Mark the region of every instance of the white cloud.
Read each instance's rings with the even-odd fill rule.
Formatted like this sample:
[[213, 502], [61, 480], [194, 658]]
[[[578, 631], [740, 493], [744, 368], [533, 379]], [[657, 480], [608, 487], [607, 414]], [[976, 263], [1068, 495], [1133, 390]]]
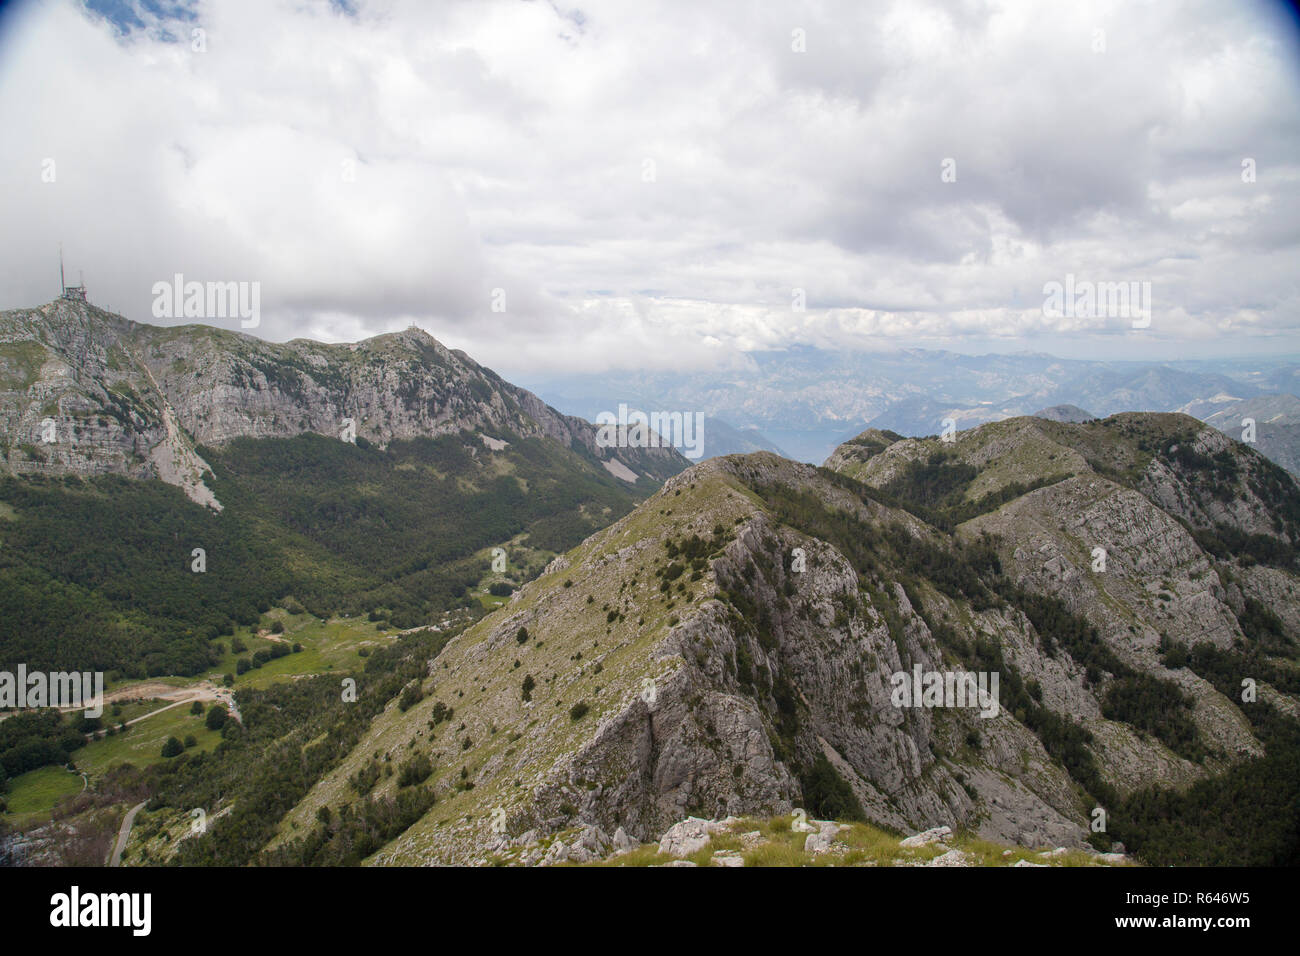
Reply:
[[[1113, 321], [1044, 318], [1041, 285], [1063, 277], [1151, 281], [1157, 306], [1147, 344], [1169, 357], [1211, 336], [1229, 336], [1235, 350], [1294, 350], [1300, 342], [1295, 270], [1300, 243], [1300, 130], [1295, 30], [1269, 5], [976, 2], [622, 4], [363, 2], [352, 17], [326, 2], [196, 2], [192, 20], [145, 23], [125, 34], [70, 2], [41, 3], [6, 22], [0, 46], [0, 204], [5, 214], [0, 306], [51, 299], [54, 247], [63, 240], [72, 269], [85, 268], [93, 301], [146, 320], [152, 283], [182, 271], [188, 278], [261, 281], [264, 336], [345, 340], [418, 322], [443, 340], [503, 369], [705, 366], [733, 361], [736, 350], [806, 343], [842, 349], [1003, 341], [1010, 350], [1063, 334], [1128, 351], [1130, 337]], [[1242, 183], [1241, 160], [1256, 160], [1257, 182]], [[955, 159], [957, 182], [941, 182], [941, 162]], [[204, 29], [206, 52], [191, 50], [191, 28]], [[41, 182], [44, 159], [56, 161], [57, 181]], [[793, 289], [805, 289], [807, 312], [791, 309]], [[495, 289], [505, 290], [506, 313], [491, 311]], [[807, 52], [791, 49], [801, 29]]]

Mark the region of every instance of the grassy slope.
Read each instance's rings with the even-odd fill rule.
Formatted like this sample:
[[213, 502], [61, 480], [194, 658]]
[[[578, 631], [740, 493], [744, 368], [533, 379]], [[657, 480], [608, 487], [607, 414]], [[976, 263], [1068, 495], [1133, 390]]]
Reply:
[[[749, 493], [713, 474], [677, 495], [660, 494], [622, 521], [589, 539], [566, 556], [569, 564], [533, 582], [504, 610], [491, 615], [451, 643], [435, 663], [435, 676], [426, 683], [427, 698], [404, 714], [393, 705], [375, 719], [366, 737], [336, 771], [321, 781], [283, 823], [281, 838], [308, 830], [319, 806], [354, 801], [346, 779], [367, 765], [376, 751], [398, 763], [416, 749], [434, 753], [434, 787], [451, 791], [400, 839], [392, 851], [377, 855], [386, 862], [411, 862], [422, 855], [442, 823], [482, 821], [497, 805], [508, 809], [528, 799], [532, 785], [543, 778], [558, 758], [586, 741], [605, 713], [621, 708], [641, 689], [651, 651], [689, 599], [698, 604], [713, 593], [712, 580], [681, 581], [688, 589], [669, 598], [659, 591], [654, 569], [665, 562], [662, 541], [695, 533], [707, 537], [716, 523], [728, 528], [751, 509]], [[505, 614], [528, 622], [529, 640], [522, 645], [513, 640], [493, 653], [480, 645]], [[451, 721], [429, 728], [430, 714], [439, 701], [457, 712]], [[524, 675], [532, 674], [536, 684], [530, 704], [523, 702], [521, 688]], [[579, 721], [571, 720], [568, 709], [582, 701], [591, 708]], [[610, 622], [609, 611], [636, 607], [638, 613]], [[458, 790], [462, 767], [476, 786]], [[396, 791], [396, 781], [386, 778], [376, 792]], [[673, 665], [670, 658], [657, 667], [660, 671]]]
[[23, 826], [47, 817], [52, 807], [61, 799], [82, 792], [84, 784], [82, 777], [61, 767], [47, 766], [23, 774], [10, 781], [8, 793], [3, 796], [8, 808], [3, 818], [6, 822]]

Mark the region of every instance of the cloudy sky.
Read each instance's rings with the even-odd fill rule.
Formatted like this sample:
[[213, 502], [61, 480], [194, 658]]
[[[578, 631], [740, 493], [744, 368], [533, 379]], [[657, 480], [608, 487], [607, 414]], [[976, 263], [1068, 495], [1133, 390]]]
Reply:
[[[192, 3], [35, 0], [0, 18], [0, 308], [35, 305], [56, 296], [59, 241], [72, 275], [83, 269], [92, 302], [153, 322], [154, 282], [172, 279], [260, 282], [262, 337], [347, 341], [414, 323], [504, 372], [722, 365], [744, 351], [799, 343], [837, 349], [948, 348], [966, 352], [1038, 350], [1085, 357], [1168, 358], [1300, 352], [1300, 54], [1288, 6], [1246, 2], [926, 2], [451, 2], [447, 0], [202, 0]], [[1128, 318], [1046, 316], [1044, 283], [1149, 281], [1151, 327], [1135, 330]]]

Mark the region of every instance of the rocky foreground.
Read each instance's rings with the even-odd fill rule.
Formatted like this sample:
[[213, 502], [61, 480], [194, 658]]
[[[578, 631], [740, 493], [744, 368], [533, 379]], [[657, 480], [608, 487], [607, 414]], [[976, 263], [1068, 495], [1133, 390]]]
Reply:
[[852, 866], [965, 867], [988, 866], [1040, 867], [1057, 866], [1133, 866], [1121, 844], [1113, 844], [1112, 852], [1102, 853], [1090, 848], [1059, 847], [1040, 851], [1019, 847], [1008, 847], [965, 834], [956, 834], [947, 826], [933, 828], [902, 839], [870, 825], [807, 819], [801, 810], [792, 815], [773, 818], [731, 817], [715, 821], [690, 816], [667, 829], [657, 842], [640, 844], [619, 827], [612, 836], [595, 826], [580, 827], [544, 839], [534, 830], [512, 839], [502, 837], [492, 854], [474, 862], [480, 865], [538, 866], [568, 865], [677, 867], [814, 866]]

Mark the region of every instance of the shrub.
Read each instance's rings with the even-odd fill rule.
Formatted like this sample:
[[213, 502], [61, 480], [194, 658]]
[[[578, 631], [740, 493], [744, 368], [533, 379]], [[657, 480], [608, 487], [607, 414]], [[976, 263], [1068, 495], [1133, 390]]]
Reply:
[[819, 819], [864, 821], [866, 816], [852, 789], [823, 755], [819, 754], [812, 767], [801, 779], [808, 813]]
[[399, 699], [398, 705], [400, 711], [405, 712], [424, 698], [424, 694], [421, 680], [417, 679], [407, 684], [404, 688]]
[[73, 726], [78, 733], [85, 734], [93, 734], [100, 730], [102, 726], [100, 718], [87, 717], [84, 714], [74, 721]]
[[400, 764], [397, 783], [399, 788], [420, 784], [432, 774], [434, 768], [429, 758], [421, 753]]
[[182, 742], [174, 736], [167, 739], [162, 748], [161, 755], [164, 759], [174, 757], [182, 753], [184, 749]]
[[210, 730], [221, 730], [225, 727], [228, 717], [228, 713], [225, 707], [218, 705], [213, 705], [208, 711], [205, 721], [206, 727]]
[[369, 794], [381, 776], [382, 771], [379, 762], [373, 759], [349, 779], [349, 784], [358, 795], [363, 797]]
[[1186, 645], [1172, 642], [1163, 634], [1160, 646], [1162, 664], [1171, 669], [1180, 669], [1188, 666], [1189, 654]]
[[576, 722], [586, 715], [590, 709], [588, 704], [584, 701], [580, 701], [571, 707], [569, 713], [571, 720]]

